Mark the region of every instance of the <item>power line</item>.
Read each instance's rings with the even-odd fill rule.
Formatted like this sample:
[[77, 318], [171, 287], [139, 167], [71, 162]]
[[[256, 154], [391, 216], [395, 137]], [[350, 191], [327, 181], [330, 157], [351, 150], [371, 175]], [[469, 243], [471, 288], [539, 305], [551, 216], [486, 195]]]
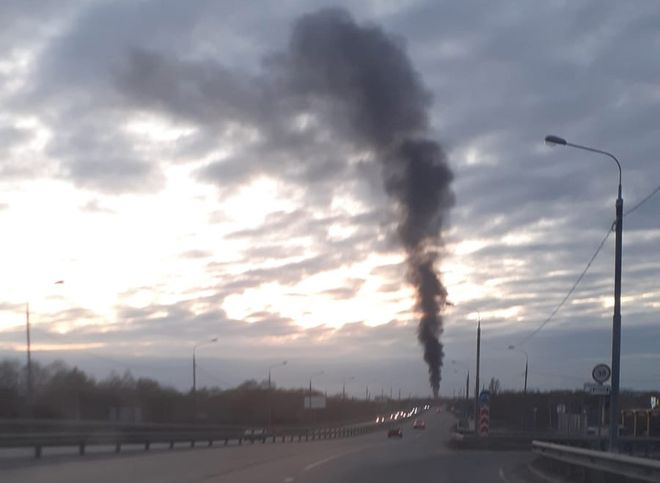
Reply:
[[568, 300], [581, 282], [605, 244], [612, 231], [610, 228], [605, 235], [583, 270], [568, 292], [558, 305], [554, 308], [549, 317], [544, 320], [536, 329], [517, 343], [516, 346], [522, 345], [526, 343], [539, 332], [551, 321]]
[[644, 198], [630, 209], [624, 213], [626, 214], [624, 215], [630, 215], [647, 202], [660, 191], [660, 185], [653, 190]]
[[[517, 343], [516, 346], [522, 345], [526, 343], [539, 332], [550, 322], [569, 299], [583, 279], [603, 247], [615, 227], [615, 222], [611, 222], [613, 223], [597, 247], [595, 251], [579, 276], [568, 292], [558, 305], [554, 308], [549, 317], [544, 320], [537, 328]], [[633, 213], [647, 202], [660, 191], [660, 185], [659, 185], [645, 197], [631, 208], [624, 213], [625, 217]]]

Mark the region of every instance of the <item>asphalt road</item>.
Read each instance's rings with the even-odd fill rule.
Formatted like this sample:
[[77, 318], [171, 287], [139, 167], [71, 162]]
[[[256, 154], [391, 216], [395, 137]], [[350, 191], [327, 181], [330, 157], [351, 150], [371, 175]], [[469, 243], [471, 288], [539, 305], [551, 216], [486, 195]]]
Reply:
[[79, 482], [106, 483], [124, 482], [230, 483], [358, 483], [431, 482], [435, 483], [474, 482], [518, 483], [529, 479], [525, 469], [532, 457], [530, 453], [464, 451], [452, 451], [446, 445], [452, 418], [446, 414], [427, 413], [424, 417], [427, 424], [427, 430], [413, 430], [409, 422], [404, 425], [404, 439], [387, 439], [384, 431], [353, 438], [304, 443], [261, 444], [203, 449], [160, 451], [113, 456], [59, 457], [27, 462], [17, 466], [0, 469], [0, 481], [7, 483], [22, 482], [75, 483]]

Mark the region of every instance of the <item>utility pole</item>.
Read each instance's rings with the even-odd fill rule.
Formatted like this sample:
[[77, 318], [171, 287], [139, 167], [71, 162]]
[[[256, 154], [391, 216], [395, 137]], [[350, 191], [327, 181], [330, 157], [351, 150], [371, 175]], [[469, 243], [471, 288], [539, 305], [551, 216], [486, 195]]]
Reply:
[[193, 385], [192, 390], [193, 394], [194, 414], [194, 418], [197, 418], [197, 401], [196, 378], [196, 355], [195, 353], [196, 347], [194, 347], [193, 352]]
[[612, 340], [612, 363], [610, 407], [609, 450], [614, 451], [618, 450], [619, 410], [620, 359], [621, 333], [621, 286], [622, 264], [622, 239], [623, 205], [621, 181], [621, 174], [619, 175], [618, 196], [616, 202], [616, 214], [615, 231], [616, 235], [615, 244], [615, 272], [614, 295], [613, 331]]
[[469, 371], [468, 369], [466, 380], [466, 388], [465, 393], [466, 403], [469, 399], [469, 382], [470, 378]]
[[465, 413], [466, 424], [468, 423], [469, 413], [469, 382], [470, 378], [469, 373], [469, 369], [467, 372], [466, 382], [465, 395], [465, 408], [464, 415]]
[[26, 395], [27, 403], [27, 408], [31, 416], [32, 398], [33, 387], [32, 378], [31, 348], [30, 320], [30, 316], [29, 303], [26, 303], [26, 329], [27, 351], [27, 379], [26, 377], [27, 389]]
[[528, 358], [526, 358], [525, 372], [524, 387], [524, 393], [525, 395], [527, 394], [527, 390], [528, 372]]
[[214, 338], [205, 341], [199, 342], [193, 346], [193, 365], [192, 363], [193, 369], [193, 385], [192, 390], [193, 394], [194, 414], [194, 419], [197, 418], [197, 396], [196, 373], [196, 349], [200, 346], [206, 344], [213, 343], [217, 342], [218, 338], [214, 336]]
[[475, 434], [479, 434], [478, 428], [479, 414], [479, 394], [480, 358], [480, 340], [481, 336], [480, 319], [480, 314], [479, 316], [477, 334], [476, 362], [475, 390], [474, 417], [474, 422]]

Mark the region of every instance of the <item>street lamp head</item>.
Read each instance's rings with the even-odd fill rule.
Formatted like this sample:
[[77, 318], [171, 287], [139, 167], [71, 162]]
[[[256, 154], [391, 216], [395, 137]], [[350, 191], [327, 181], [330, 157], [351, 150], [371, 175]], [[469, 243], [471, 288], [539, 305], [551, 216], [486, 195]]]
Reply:
[[515, 345], [509, 345], [508, 348], [510, 350], [515, 350], [516, 346], [515, 348]]
[[547, 135], [545, 138], [545, 143], [551, 146], [560, 145], [564, 145], [568, 144], [566, 140], [560, 137], [553, 135]]

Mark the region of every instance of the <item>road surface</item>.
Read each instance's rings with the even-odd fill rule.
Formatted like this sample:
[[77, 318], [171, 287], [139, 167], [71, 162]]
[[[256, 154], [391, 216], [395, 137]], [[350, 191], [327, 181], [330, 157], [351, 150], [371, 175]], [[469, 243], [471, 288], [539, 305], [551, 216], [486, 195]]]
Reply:
[[167, 450], [118, 455], [44, 458], [40, 461], [24, 461], [21, 465], [5, 466], [0, 471], [0, 480], [4, 483], [27, 483], [38, 482], [61, 483], [114, 483], [118, 482], [173, 483], [358, 483], [431, 482], [435, 483], [476, 482], [518, 483], [527, 480], [526, 464], [532, 459], [531, 453], [472, 451], [452, 451], [446, 445], [453, 418], [445, 413], [429, 412], [423, 416], [427, 424], [427, 430], [413, 430], [410, 423], [404, 423], [404, 439], [387, 439], [384, 431], [352, 438], [325, 441], [246, 445], [234, 447], [227, 447]]

